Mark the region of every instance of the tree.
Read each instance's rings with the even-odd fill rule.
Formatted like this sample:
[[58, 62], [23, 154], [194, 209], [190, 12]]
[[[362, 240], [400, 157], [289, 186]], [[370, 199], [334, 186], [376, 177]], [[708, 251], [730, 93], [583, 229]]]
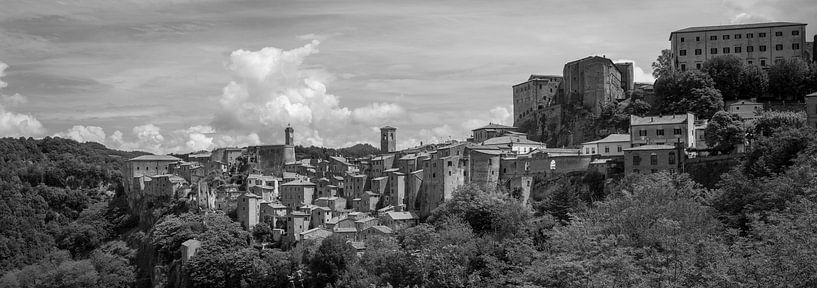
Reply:
[[708, 146], [713, 149], [723, 153], [728, 153], [733, 150], [738, 145], [743, 143], [745, 138], [745, 129], [741, 117], [735, 114], [724, 111], [718, 111], [708, 123], [705, 132], [705, 140]]
[[344, 238], [333, 235], [323, 240], [323, 241], [313, 257], [309, 260], [309, 267], [313, 281], [314, 287], [324, 287], [330, 283], [335, 283], [346, 268], [355, 262], [356, 254], [355, 248], [348, 244]]
[[672, 52], [668, 49], [664, 49], [658, 57], [655, 62], [652, 63], [652, 67], [653, 71], [652, 74], [656, 79], [660, 79], [662, 77], [671, 73], [673, 64], [671, 58], [672, 60]]
[[264, 243], [264, 242], [268, 242], [271, 238], [272, 234], [272, 230], [268, 224], [264, 222], [262, 222], [255, 225], [252, 232], [254, 238], [258, 241]]
[[741, 77], [744, 71], [744, 66], [743, 62], [739, 57], [732, 55], [713, 57], [704, 62], [701, 70], [709, 75], [714, 80], [714, 88], [719, 89], [725, 101], [741, 99], [742, 98], [740, 93], [743, 82]]
[[806, 81], [809, 73], [809, 65], [799, 58], [794, 59], [786, 59], [779, 61], [772, 65], [768, 71], [769, 85], [769, 92], [776, 100], [795, 101], [803, 101], [805, 95], [809, 93]]
[[698, 71], [689, 71], [685, 72], [674, 72], [664, 76], [657, 80], [655, 84], [656, 104], [658, 113], [667, 114], [680, 114], [691, 112], [699, 118], [708, 119], [716, 112], [723, 109], [723, 99], [719, 91], [714, 88], [714, 82], [708, 74]]
[[764, 98], [769, 88], [769, 81], [767, 73], [761, 68], [755, 65], [744, 65], [740, 76], [741, 84], [738, 91], [739, 99]]
[[750, 131], [750, 136], [753, 138], [758, 138], [763, 136], [770, 137], [778, 130], [782, 128], [800, 128], [806, 126], [806, 114], [801, 112], [779, 111], [765, 111], [752, 121]]

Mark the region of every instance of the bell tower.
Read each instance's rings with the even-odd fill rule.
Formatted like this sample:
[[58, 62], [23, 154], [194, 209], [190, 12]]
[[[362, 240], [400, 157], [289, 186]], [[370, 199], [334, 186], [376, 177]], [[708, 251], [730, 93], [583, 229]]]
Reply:
[[288, 146], [294, 146], [294, 130], [288, 123], [288, 125], [285, 129], [285, 145]]
[[396, 151], [396, 128], [388, 126], [380, 128], [381, 132], [380, 142], [381, 144], [381, 153], [392, 153]]

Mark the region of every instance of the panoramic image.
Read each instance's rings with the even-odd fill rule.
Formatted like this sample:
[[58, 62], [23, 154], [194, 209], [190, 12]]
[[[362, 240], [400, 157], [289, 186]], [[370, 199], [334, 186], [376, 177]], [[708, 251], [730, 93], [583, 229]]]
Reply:
[[817, 287], [817, 31], [817, 3], [812, 0], [627, 1], [476, 0], [416, 1], [307, 0], [0, 0], [0, 288], [100, 287], [171, 288], [205, 287], [362, 288], [512, 287]]

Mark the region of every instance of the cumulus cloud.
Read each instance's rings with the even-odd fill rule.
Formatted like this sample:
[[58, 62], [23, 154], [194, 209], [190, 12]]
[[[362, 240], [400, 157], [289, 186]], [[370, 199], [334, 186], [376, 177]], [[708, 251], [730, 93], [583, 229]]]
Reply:
[[505, 125], [509, 126], [513, 124], [511, 112], [513, 107], [507, 106], [498, 106], [493, 108], [488, 111], [488, 118], [478, 119], [469, 119], [462, 123], [462, 128], [469, 133], [472, 130], [486, 125], [490, 123]]
[[650, 73], [645, 72], [645, 70], [638, 66], [635, 61], [631, 60], [624, 59], [614, 60], [614, 63], [622, 63], [629, 62], [633, 63], [634, 82], [639, 83], [655, 83], [655, 77]]
[[5, 70], [9, 67], [5, 62], [0, 62], [0, 137], [40, 136], [45, 134], [46, 130], [43, 126], [33, 115], [13, 112], [8, 109], [26, 103], [26, 99], [21, 95], [17, 94], [9, 96], [1, 93], [3, 89], [9, 85], [1, 79], [6, 75]]
[[54, 134], [54, 137], [58, 137], [70, 139], [80, 142], [95, 142], [104, 144], [106, 140], [106, 134], [102, 128], [97, 126], [88, 126], [76, 125], [71, 128], [65, 131]]
[[[260, 136], [268, 143], [282, 143], [282, 129], [289, 124], [296, 129], [296, 143], [304, 145], [335, 146], [360, 138], [360, 133], [366, 133], [368, 126], [386, 124], [385, 122], [403, 117], [407, 113], [405, 109], [395, 103], [371, 103], [366, 106], [352, 109], [341, 105], [339, 97], [327, 92], [325, 81], [330, 78], [324, 70], [302, 68], [305, 58], [318, 52], [319, 40], [314, 40], [304, 46], [288, 50], [271, 47], [267, 47], [257, 51], [237, 50], [231, 53], [226, 69], [231, 73], [232, 79], [224, 88], [219, 102], [220, 112], [211, 124], [214, 128], [223, 132]], [[243, 139], [250, 141], [256, 140], [251, 137]]]
[[751, 23], [766, 22], [771, 21], [770, 19], [763, 16], [755, 15], [743, 12], [744, 13], [739, 13], [733, 17], [730, 21], [731, 24], [742, 24]]

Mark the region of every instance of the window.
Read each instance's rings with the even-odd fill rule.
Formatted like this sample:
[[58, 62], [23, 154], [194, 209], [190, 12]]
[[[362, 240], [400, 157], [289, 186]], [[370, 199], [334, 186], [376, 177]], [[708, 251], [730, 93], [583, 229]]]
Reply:
[[728, 47], [723, 47], [723, 49], [722, 49], [724, 54], [726, 54], [730, 53], [730, 48]]
[[792, 36], [796, 36], [799, 35], [799, 30], [793, 30], [791, 33]]
[[647, 131], [645, 130], [639, 130], [639, 136], [647, 136]]
[[633, 158], [633, 165], [635, 166], [639, 166], [641, 162], [641, 159], [639, 155], [634, 155]]
[[676, 158], [676, 153], [674, 151], [670, 151], [669, 154], [668, 164], [670, 165], [674, 165], [676, 161], [675, 156]]
[[735, 34], [734, 37], [736, 39], [740, 39], [742, 38], [742, 34]]
[[700, 70], [701, 68], [701, 63], [696, 63], [696, 69]]
[[765, 45], [761, 45], [760, 47], [759, 45], [759, 51], [763, 52], [767, 50]]
[[681, 37], [680, 40], [680, 42], [685, 42], [685, 38], [683, 37]]
[[681, 66], [681, 71], [686, 71], [686, 65], [684, 64], [679, 65]]
[[695, 49], [695, 55], [701, 55], [702, 53], [702, 49]]
[[761, 39], [762, 38], [766, 37], [766, 33], [758, 33], [758, 35]]
[[700, 37], [696, 37], [696, 41], [700, 41]]
[[800, 47], [799, 43], [793, 43], [792, 46], [792, 50], [799, 50], [800, 48]]
[[585, 154], [590, 154], [590, 149], [591, 148], [587, 147], [585, 149]]
[[776, 46], [775, 44], [775, 49], [776, 51], [780, 51], [783, 50], [783, 45], [781, 44], [777, 44]]
[[452, 167], [452, 161], [448, 161], [447, 164], [448, 167]]
[[783, 32], [781, 31], [777, 31], [779, 32], [775, 32], [775, 36], [783, 36]]
[[742, 51], [742, 47], [738, 46], [736, 47], [734, 47], [734, 53], [741, 53]]
[[673, 130], [673, 134], [676, 135], [681, 135], [682, 133], [682, 129], [680, 128], [674, 128]]
[[680, 56], [686, 56], [687, 52], [686, 50], [680, 50], [679, 52]]
[[710, 50], [710, 54], [714, 54], [712, 55], [718, 54], [718, 49], [716, 48], [711, 48]]
[[710, 40], [717, 40], [717, 36], [715, 35], [711, 36], [710, 35]]
[[753, 38], [754, 34], [752, 33], [748, 33], [746, 34], [747, 38]]
[[650, 164], [653, 165], [653, 166], [658, 164], [658, 159], [657, 155], [653, 153], [650, 157]]
[[753, 47], [754, 48], [753, 46], [747, 46], [746, 49], [747, 47], [747, 52], [752, 52], [754, 51]]
[[765, 67], [766, 65], [766, 61], [765, 59], [761, 59], [761, 66]]
[[623, 146], [619, 145], [617, 147], [617, 152], [622, 152], [622, 147]]
[[604, 151], [604, 153], [609, 153], [610, 151], [609, 146], [605, 146]]
[[665, 134], [664, 129], [660, 129], [656, 131], [658, 133], [655, 135], [662, 136]]
[[730, 35], [723, 35], [722, 38], [724, 40], [728, 40], [730, 39]]

